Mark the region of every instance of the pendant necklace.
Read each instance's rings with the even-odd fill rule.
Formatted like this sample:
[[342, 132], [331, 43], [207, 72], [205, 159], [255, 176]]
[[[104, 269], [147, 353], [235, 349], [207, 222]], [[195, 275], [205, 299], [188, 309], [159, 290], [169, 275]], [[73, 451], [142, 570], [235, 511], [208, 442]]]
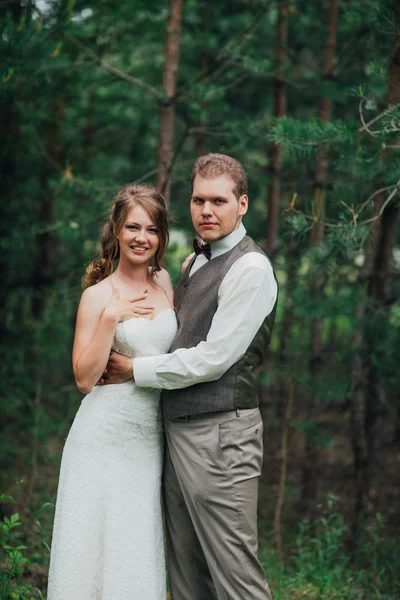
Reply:
[[140, 289], [132, 283], [127, 281], [118, 274], [116, 275], [125, 283], [133, 287], [142, 294], [147, 295], [148, 293], [148, 288], [141, 290], [143, 289]]

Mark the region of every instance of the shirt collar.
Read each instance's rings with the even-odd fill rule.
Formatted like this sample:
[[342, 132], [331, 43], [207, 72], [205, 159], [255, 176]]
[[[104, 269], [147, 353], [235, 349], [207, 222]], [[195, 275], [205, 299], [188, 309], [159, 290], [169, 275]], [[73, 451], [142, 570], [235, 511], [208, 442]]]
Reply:
[[212, 259], [227, 252], [233, 248], [244, 238], [246, 234], [246, 230], [243, 224], [241, 223], [238, 229], [229, 234], [223, 238], [211, 243]]

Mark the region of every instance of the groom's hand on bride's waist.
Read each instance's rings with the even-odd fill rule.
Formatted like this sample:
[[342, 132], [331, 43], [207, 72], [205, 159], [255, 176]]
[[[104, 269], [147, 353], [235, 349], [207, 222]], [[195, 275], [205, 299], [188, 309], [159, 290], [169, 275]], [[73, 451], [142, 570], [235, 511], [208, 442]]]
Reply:
[[109, 358], [106, 368], [101, 378], [98, 383], [99, 385], [116, 384], [123, 383], [132, 379], [133, 377], [133, 369], [132, 358], [112, 351]]

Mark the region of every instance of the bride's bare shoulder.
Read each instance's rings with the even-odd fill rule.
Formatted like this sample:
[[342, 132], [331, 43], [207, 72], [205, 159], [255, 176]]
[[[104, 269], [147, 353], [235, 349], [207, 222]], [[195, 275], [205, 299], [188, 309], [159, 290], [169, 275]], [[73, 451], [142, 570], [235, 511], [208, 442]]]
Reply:
[[157, 287], [163, 289], [169, 300], [172, 305], [173, 301], [173, 288], [171, 280], [168, 271], [162, 268], [161, 270], [154, 273], [152, 279], [153, 284]]
[[97, 283], [88, 287], [84, 290], [82, 295], [81, 302], [90, 302], [96, 305], [105, 305], [111, 298], [113, 289], [112, 280], [110, 276], [109, 276]]
[[160, 286], [171, 284], [171, 279], [169, 274], [167, 270], [163, 268], [161, 268], [161, 270], [154, 273], [153, 277], [154, 279], [154, 283]]

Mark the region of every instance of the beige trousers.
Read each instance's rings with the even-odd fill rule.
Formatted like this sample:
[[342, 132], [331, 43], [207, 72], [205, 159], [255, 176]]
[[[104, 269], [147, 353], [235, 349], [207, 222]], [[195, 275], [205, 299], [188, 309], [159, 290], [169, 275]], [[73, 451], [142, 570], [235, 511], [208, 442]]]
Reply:
[[261, 565], [257, 556], [257, 504], [258, 482], [262, 464], [262, 420], [258, 409], [205, 414], [165, 422], [167, 443], [164, 473], [164, 499], [167, 537], [169, 581], [173, 600], [271, 600], [271, 594]]

